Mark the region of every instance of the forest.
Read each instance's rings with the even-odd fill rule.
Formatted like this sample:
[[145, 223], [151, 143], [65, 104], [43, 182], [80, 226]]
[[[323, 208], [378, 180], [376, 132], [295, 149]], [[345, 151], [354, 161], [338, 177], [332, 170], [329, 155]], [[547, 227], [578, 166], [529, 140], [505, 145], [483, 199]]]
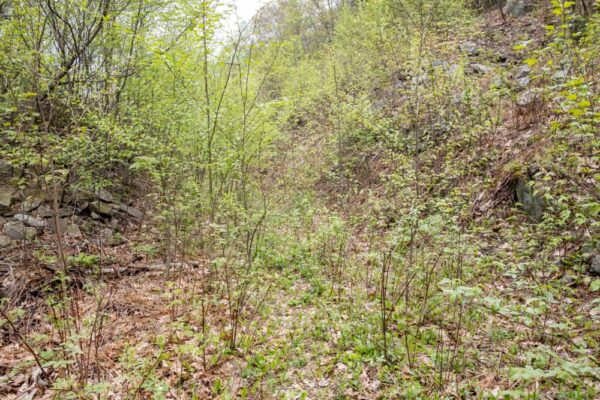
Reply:
[[600, 398], [600, 0], [0, 0], [0, 400], [54, 399], [290, 399], [484, 399], [575, 400]]

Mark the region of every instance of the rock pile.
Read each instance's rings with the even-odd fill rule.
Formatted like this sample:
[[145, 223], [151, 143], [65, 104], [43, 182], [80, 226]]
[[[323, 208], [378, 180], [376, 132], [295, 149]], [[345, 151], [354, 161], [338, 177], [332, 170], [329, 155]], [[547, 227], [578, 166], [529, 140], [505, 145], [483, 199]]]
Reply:
[[112, 246], [123, 244], [127, 241], [119, 232], [119, 228], [132, 220], [141, 221], [144, 215], [142, 211], [118, 200], [115, 196], [106, 190], [99, 190], [94, 193], [78, 191], [62, 195], [58, 209], [54, 211], [48, 195], [41, 190], [31, 189], [20, 191], [9, 185], [0, 185], [0, 248], [7, 247], [17, 241], [32, 241], [45, 231], [54, 234], [58, 231], [62, 235], [74, 237], [94, 236], [98, 242]]

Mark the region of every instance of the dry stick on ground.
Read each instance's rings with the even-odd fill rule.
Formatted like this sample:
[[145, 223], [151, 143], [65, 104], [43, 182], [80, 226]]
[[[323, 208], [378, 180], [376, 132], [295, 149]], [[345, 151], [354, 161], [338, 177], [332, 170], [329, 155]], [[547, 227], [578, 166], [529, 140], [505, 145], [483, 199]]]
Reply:
[[0, 314], [8, 323], [11, 327], [14, 333], [21, 342], [26, 348], [30, 354], [32, 354], [36, 363], [42, 372], [45, 378], [49, 376], [46, 371], [42, 365], [40, 359], [37, 354], [33, 349], [28, 343], [26, 339], [22, 336], [17, 328], [7, 314], [0, 308]]

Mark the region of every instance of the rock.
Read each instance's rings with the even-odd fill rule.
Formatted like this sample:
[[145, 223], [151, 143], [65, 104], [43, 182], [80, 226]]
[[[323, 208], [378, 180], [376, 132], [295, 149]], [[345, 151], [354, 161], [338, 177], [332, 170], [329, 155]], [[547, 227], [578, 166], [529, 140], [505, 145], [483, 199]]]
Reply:
[[67, 206], [59, 209], [58, 215], [62, 218], [66, 217], [70, 217], [74, 215], [77, 211], [75, 207], [71, 206]]
[[530, 75], [531, 73], [531, 68], [527, 65], [523, 64], [515, 68], [511, 73], [512, 78], [515, 80], [517, 88], [523, 89], [528, 87], [531, 81]]
[[461, 52], [465, 53], [470, 56], [477, 56], [480, 52], [480, 50], [477, 44], [473, 42], [469, 41], [460, 44], [459, 48]]
[[116, 229], [118, 226], [118, 220], [114, 217], [109, 220], [111, 221], [108, 221], [107, 226], [108, 226], [113, 229]]
[[[61, 218], [57, 220], [61, 235], [68, 235], [76, 237], [81, 237], [82, 235], [78, 225], [69, 218]], [[54, 233], [56, 232], [56, 228], [54, 220], [48, 221], [48, 230]]]
[[110, 246], [117, 246], [122, 244], [126, 242], [126, 241], [118, 232], [114, 232], [113, 229], [109, 228], [105, 228], [100, 232], [100, 236], [102, 243], [107, 245]]
[[531, 68], [528, 65], [524, 64], [515, 68], [512, 72], [512, 76], [514, 79], [518, 79], [523, 78], [529, 76], [531, 72]]
[[9, 246], [11, 243], [11, 239], [9, 236], [5, 235], [0, 235], [0, 248], [3, 248]]
[[532, 91], [532, 90], [528, 90], [524, 92], [517, 98], [516, 104], [521, 107], [526, 107], [531, 105], [535, 103], [539, 100], [539, 94]]
[[521, 206], [524, 212], [533, 219], [537, 221], [541, 220], [543, 216], [545, 208], [545, 203], [543, 198], [537, 193], [535, 191], [533, 187], [533, 181], [524, 177], [519, 178], [515, 187], [515, 195], [518, 202]]
[[565, 70], [558, 70], [560, 71], [556, 71], [552, 76], [552, 79], [556, 81], [563, 81], [567, 78], [568, 74], [569, 73]]
[[92, 219], [97, 220], [101, 219], [101, 216], [98, 214], [94, 212], [90, 212], [92, 213], [90, 215]]
[[32, 196], [28, 196], [25, 200], [22, 205], [22, 210], [26, 212], [29, 212], [34, 210], [38, 208], [44, 201], [44, 199], [40, 197]]
[[4, 225], [4, 232], [13, 240], [33, 240], [37, 235], [37, 229], [32, 227], [28, 227], [21, 222], [10, 222]]
[[509, 15], [517, 17], [523, 16], [528, 12], [532, 10], [532, 5], [530, 0], [508, 0], [506, 4], [503, 8], [504, 15]]
[[443, 60], [433, 60], [431, 63], [432, 67], [434, 68], [441, 67], [445, 69], [447, 68], [449, 64], [447, 61]]
[[11, 186], [0, 186], [0, 213], [4, 214], [5, 213], [10, 212], [10, 208], [12, 203], [12, 198], [15, 192], [15, 188]]
[[501, 88], [505, 86], [504, 80], [503, 80], [501, 76], [497, 75], [496, 75], [491, 79], [490, 83], [491, 87], [496, 88]]
[[35, 218], [29, 215], [25, 214], [15, 214], [13, 218], [17, 221], [24, 223], [25, 225], [39, 229], [43, 229], [45, 226], [45, 222], [41, 220]]
[[589, 264], [590, 264], [590, 270], [595, 274], [596, 274], [600, 275], [600, 253], [598, 253], [591, 256]]
[[136, 208], [128, 206], [122, 203], [118, 206], [120, 210], [137, 219], [142, 219], [143, 217], [143, 212]]
[[486, 74], [492, 71], [493, 70], [489, 67], [482, 64], [476, 63], [471, 63], [470, 65], [471, 69], [477, 73], [484, 74]]
[[430, 80], [429, 76], [425, 73], [421, 74], [420, 74], [411, 78], [411, 82], [415, 85], [427, 84]]
[[528, 87], [529, 87], [531, 80], [529, 77], [524, 77], [516, 80], [516, 85], [517, 89], [521, 89], [522, 90], [527, 88]]
[[96, 192], [96, 197], [102, 201], [108, 203], [113, 203], [114, 201], [114, 199], [111, 193], [104, 189], [101, 189]]
[[42, 218], [49, 218], [53, 216], [53, 213], [51, 208], [47, 205], [41, 205], [37, 210], [37, 215]]
[[100, 215], [111, 216], [114, 214], [114, 210], [112, 206], [110, 204], [100, 201], [96, 201], [89, 203], [88, 209], [92, 212]]
[[64, 200], [65, 203], [76, 204], [82, 204], [91, 201], [95, 200], [96, 198], [92, 192], [85, 190], [75, 190], [66, 194]]
[[79, 227], [76, 223], [70, 221], [66, 223], [66, 227], [63, 232], [63, 234], [75, 237], [81, 237], [82, 235], [81, 231]]
[[8, 161], [4, 160], [0, 160], [0, 182], [9, 182], [13, 175], [13, 170], [12, 166]]

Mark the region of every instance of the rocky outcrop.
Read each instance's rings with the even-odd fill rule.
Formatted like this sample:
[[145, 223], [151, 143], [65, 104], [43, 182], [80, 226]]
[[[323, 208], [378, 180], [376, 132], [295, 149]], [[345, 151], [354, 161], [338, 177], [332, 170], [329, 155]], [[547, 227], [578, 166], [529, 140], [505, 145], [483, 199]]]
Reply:
[[57, 211], [57, 222], [53, 218], [55, 214], [46, 194], [39, 189], [33, 188], [23, 190], [25, 198], [20, 201], [15, 194], [17, 190], [9, 184], [0, 185], [0, 215], [12, 217], [12, 221], [7, 221], [0, 216], [0, 229], [5, 233], [0, 235], [0, 249], [9, 246], [12, 240], [32, 240], [44, 231], [53, 234], [57, 231], [56, 223], [62, 236], [81, 237], [85, 235], [100, 237], [103, 244], [116, 246], [127, 242], [118, 232], [123, 223], [130, 218], [140, 221], [145, 217], [142, 211], [118, 200], [116, 196], [104, 189], [95, 192], [83, 191], [68, 192], [64, 195]]

